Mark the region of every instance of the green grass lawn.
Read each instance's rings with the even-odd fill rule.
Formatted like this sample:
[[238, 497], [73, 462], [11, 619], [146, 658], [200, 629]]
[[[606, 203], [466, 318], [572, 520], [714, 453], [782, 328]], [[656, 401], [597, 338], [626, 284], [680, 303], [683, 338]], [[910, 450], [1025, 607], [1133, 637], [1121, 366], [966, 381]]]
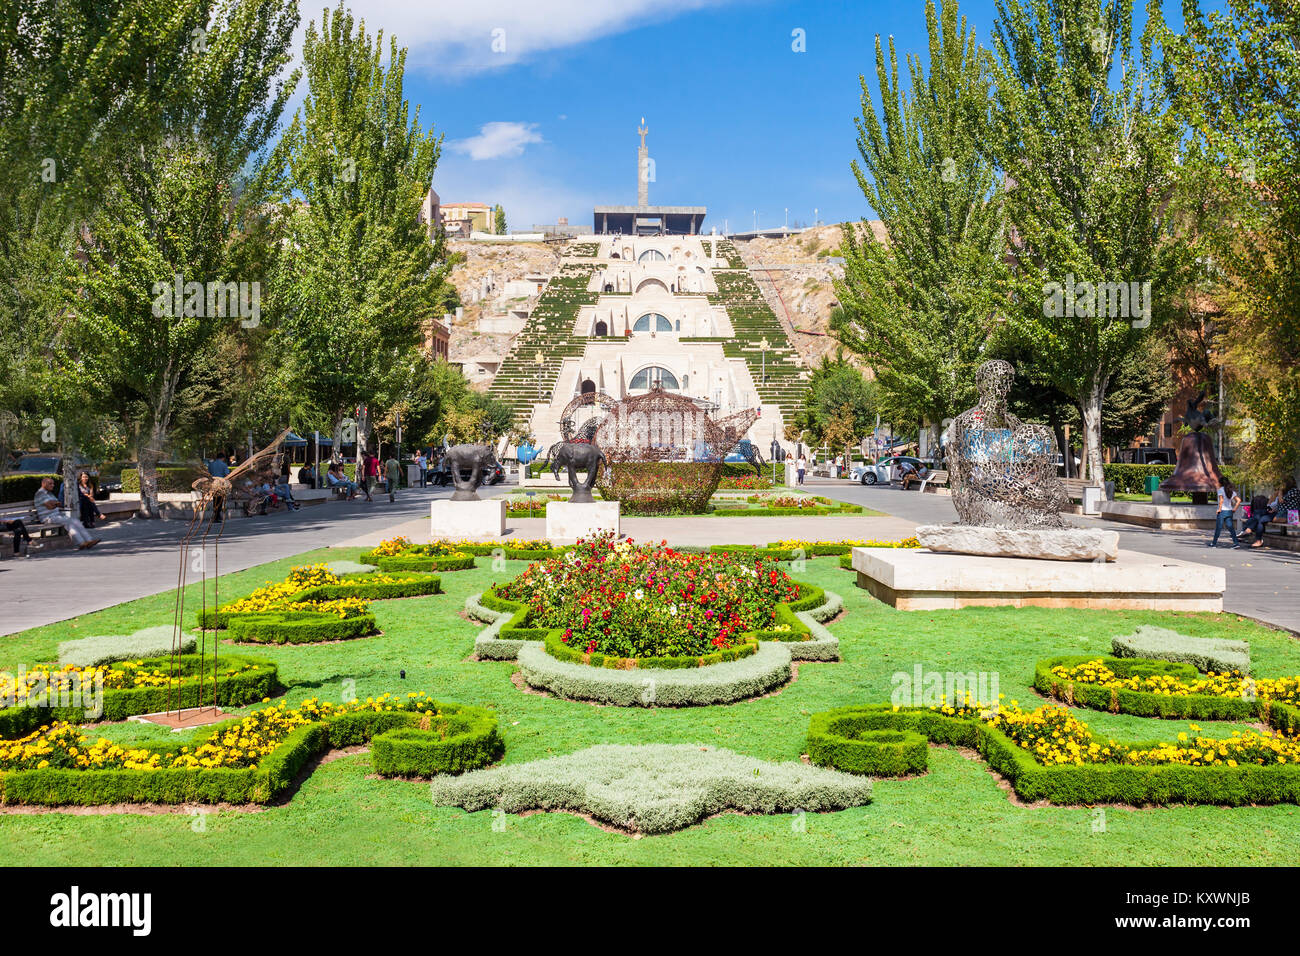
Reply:
[[[155, 814], [0, 813], [6, 863], [23, 865], [524, 864], [908, 864], [1283, 865], [1300, 863], [1300, 807], [1105, 808], [1105, 830], [1097, 833], [1092, 809], [1015, 806], [980, 760], [932, 746], [927, 776], [876, 783], [873, 805], [830, 814], [809, 814], [802, 833], [789, 815], [766, 817], [724, 815], [675, 834], [639, 839], [603, 831], [565, 813], [509, 817], [503, 830], [493, 830], [492, 814], [431, 806], [426, 783], [374, 779], [368, 754], [346, 755], [318, 767], [287, 803], [255, 812], [213, 811], [199, 828], [186, 812]], [[673, 710], [605, 708], [522, 693], [510, 683], [514, 663], [467, 662], [477, 628], [459, 614], [466, 595], [515, 576], [526, 564], [514, 561], [495, 573], [484, 558], [479, 569], [443, 574], [445, 594], [373, 604], [383, 635], [334, 645], [241, 649], [277, 661], [291, 703], [312, 696], [338, 701], [349, 678], [361, 698], [389, 691], [425, 690], [442, 699], [496, 708], [511, 763], [566, 753], [597, 743], [696, 743], [721, 746], [768, 760], [799, 760], [810, 713], [835, 706], [889, 700], [895, 671], [998, 671], [1001, 692], [1029, 707], [1034, 660], [1054, 653], [1109, 653], [1110, 637], [1141, 623], [1163, 624], [1190, 634], [1248, 639], [1257, 675], [1300, 674], [1300, 645], [1293, 638], [1231, 615], [1020, 609], [968, 609], [952, 612], [898, 612], [871, 599], [833, 557], [813, 560], [799, 577], [831, 588], [844, 596], [848, 614], [831, 626], [841, 640], [842, 662], [800, 664], [798, 680], [773, 697], [727, 706]], [[0, 639], [0, 670], [53, 660], [59, 640], [170, 622], [172, 597], [166, 593]], [[313, 560], [355, 558], [359, 548], [312, 552], [223, 578], [224, 601]], [[1130, 739], [1172, 738], [1185, 724], [1078, 710], [1077, 714], [1099, 732]], [[97, 731], [118, 740], [167, 737], [167, 731], [122, 724]], [[1207, 733], [1239, 726], [1204, 722]]]

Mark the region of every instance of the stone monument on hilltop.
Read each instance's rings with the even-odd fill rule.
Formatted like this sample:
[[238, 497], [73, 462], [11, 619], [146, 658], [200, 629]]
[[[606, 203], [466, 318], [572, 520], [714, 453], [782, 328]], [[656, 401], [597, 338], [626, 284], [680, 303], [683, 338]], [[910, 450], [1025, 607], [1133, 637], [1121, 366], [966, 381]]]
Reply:
[[1052, 432], [1044, 426], [1022, 422], [1007, 409], [1007, 397], [1016, 371], [1008, 361], [985, 361], [976, 374], [979, 403], [956, 418], [951, 427], [949, 459], [953, 502], [959, 517], [958, 525], [917, 528], [919, 543], [933, 551], [1060, 560], [1114, 560], [1118, 550], [1118, 533], [1069, 526], [1060, 514], [1070, 504], [1057, 474], [1057, 446]]

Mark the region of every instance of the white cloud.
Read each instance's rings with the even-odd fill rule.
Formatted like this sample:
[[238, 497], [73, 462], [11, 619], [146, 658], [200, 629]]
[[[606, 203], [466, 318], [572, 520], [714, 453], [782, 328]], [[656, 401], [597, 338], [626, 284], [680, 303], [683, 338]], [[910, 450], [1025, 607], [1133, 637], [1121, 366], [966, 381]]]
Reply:
[[482, 125], [478, 135], [464, 139], [451, 141], [448, 145], [452, 150], [468, 154], [472, 160], [486, 160], [520, 156], [526, 145], [543, 142], [541, 134], [536, 131], [536, 123], [493, 121]]
[[[488, 70], [516, 63], [545, 52], [581, 44], [652, 22], [663, 22], [681, 14], [731, 3], [736, 0], [621, 0], [601, 3], [588, 0], [473, 0], [350, 0], [348, 6], [356, 18], [365, 18], [368, 31], [382, 29], [410, 51], [407, 63], [413, 68], [452, 74]], [[304, 20], [320, 16], [320, 0], [302, 0], [301, 9]]]

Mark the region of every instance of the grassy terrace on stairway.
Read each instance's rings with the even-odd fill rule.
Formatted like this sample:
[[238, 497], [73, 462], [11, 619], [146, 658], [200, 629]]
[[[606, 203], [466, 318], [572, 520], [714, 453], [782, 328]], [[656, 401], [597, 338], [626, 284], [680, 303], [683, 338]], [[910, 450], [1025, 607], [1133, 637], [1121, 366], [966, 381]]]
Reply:
[[[573, 335], [573, 327], [579, 307], [596, 303], [598, 293], [586, 291], [591, 278], [598, 266], [594, 263], [575, 263], [566, 262], [547, 284], [528, 320], [503, 361], [489, 389], [490, 394], [510, 405], [517, 420], [526, 424], [540, 391], [544, 395], [552, 392], [564, 358], [582, 356], [585, 338]], [[544, 359], [539, 371], [534, 357], [539, 351]]]
[[[729, 358], [744, 358], [762, 402], [777, 405], [787, 421], [793, 420], [804, 400], [807, 386], [797, 352], [776, 315], [766, 301], [748, 271], [713, 270], [713, 275], [719, 291], [709, 296], [710, 303], [725, 306], [733, 327], [734, 337], [723, 342], [724, 354]], [[770, 345], [765, 358], [759, 344], [766, 337]]]

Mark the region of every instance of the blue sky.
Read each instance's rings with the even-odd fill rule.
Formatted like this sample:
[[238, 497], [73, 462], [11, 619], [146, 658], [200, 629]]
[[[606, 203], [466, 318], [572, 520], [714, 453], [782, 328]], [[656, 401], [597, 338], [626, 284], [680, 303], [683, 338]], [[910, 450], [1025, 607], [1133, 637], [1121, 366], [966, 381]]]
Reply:
[[[798, 223], [843, 221], [869, 213], [848, 165], [857, 156], [853, 121], [859, 110], [859, 74], [866, 74], [874, 90], [874, 38], [894, 36], [899, 54], [926, 52], [924, 0], [801, 2], [769, 0], [454, 0], [353, 0], [353, 12], [409, 48], [406, 81], [408, 98], [447, 140], [434, 183], [444, 201], [502, 202], [513, 230], [567, 216], [572, 223], [590, 223], [592, 205], [635, 203], [637, 126], [644, 115], [657, 180], [649, 185], [651, 203], [708, 205], [705, 227], [751, 228], [756, 209], [760, 226]], [[959, 8], [987, 46], [994, 21], [994, 0], [965, 0]], [[303, 0], [303, 18], [318, 17], [321, 3]], [[796, 30], [802, 30], [806, 52], [792, 50]], [[1166, 3], [1171, 23], [1181, 22], [1173, 2]]]

